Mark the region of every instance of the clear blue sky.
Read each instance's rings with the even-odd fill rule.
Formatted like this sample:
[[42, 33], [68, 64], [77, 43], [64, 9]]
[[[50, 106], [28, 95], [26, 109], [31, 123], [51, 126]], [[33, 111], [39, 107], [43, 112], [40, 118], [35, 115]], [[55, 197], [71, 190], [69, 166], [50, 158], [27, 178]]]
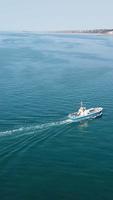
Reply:
[[83, 29], [106, 28], [113, 28], [113, 0], [0, 0], [0, 30], [15, 30], [19, 31], [24, 30], [38, 31], [51, 30], [62, 30], [79, 29]]

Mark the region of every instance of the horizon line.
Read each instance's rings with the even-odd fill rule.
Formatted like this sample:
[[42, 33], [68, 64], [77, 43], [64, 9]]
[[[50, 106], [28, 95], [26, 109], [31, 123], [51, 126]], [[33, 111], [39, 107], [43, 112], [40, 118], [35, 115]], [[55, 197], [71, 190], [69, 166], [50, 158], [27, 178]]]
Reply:
[[57, 32], [72, 31], [92, 31], [97, 30], [98, 32], [98, 30], [113, 31], [113, 28], [90, 28], [92, 29], [87, 28], [85, 29], [61, 29], [51, 30], [53, 29], [49, 30], [23, 30], [25, 29], [21, 30], [15, 30], [17, 29], [8, 30], [2, 30], [1, 28], [0, 32]]

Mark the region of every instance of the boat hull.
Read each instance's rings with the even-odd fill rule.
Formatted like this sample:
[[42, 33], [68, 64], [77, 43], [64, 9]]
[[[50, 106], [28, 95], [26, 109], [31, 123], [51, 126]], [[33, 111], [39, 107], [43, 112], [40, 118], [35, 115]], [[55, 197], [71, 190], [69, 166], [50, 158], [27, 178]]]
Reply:
[[101, 107], [98, 112], [90, 113], [86, 115], [82, 116], [77, 116], [73, 114], [69, 115], [68, 114], [68, 118], [75, 122], [82, 121], [84, 120], [97, 118], [102, 116], [103, 113], [102, 112], [103, 109]]

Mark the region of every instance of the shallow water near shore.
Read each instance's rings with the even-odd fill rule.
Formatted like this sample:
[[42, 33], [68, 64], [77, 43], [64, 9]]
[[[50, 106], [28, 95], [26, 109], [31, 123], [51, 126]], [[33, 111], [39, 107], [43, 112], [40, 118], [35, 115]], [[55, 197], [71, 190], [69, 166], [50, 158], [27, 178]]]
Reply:
[[[94, 35], [50, 34], [22, 33], [1, 32], [0, 35], [0, 199], [5, 200], [32, 200], [36, 199], [41, 200], [48, 200], [52, 199], [57, 200], [93, 199], [98, 200], [102, 199], [109, 200], [113, 199], [113, 114], [112, 116], [113, 107], [113, 37], [102, 35], [98, 36]], [[97, 119], [85, 121], [77, 123], [71, 123], [66, 116], [79, 108], [81, 99], [87, 108], [100, 106], [103, 107], [103, 116]]]

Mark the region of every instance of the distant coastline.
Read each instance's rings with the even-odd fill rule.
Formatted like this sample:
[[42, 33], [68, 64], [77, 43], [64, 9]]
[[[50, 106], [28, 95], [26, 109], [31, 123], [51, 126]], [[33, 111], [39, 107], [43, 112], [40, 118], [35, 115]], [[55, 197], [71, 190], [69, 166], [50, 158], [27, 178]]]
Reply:
[[108, 35], [113, 35], [113, 29], [94, 29], [92, 30], [69, 30], [55, 31], [49, 31], [52, 33], [60, 33], [75, 34], [97, 34], [101, 35], [99, 34]]
[[109, 35], [113, 36], [113, 29], [89, 29], [85, 30], [54, 30], [54, 31], [52, 30], [48, 31], [50, 30], [46, 31], [45, 29], [45, 31], [25, 30], [15, 31], [17, 30], [10, 31], [12, 30], [8, 31], [10, 30], [1, 30], [0, 33], [4, 34], [5, 33], [13, 33], [11, 32], [16, 33], [29, 33], [44, 34], [90, 34], [94, 35], [92, 34], [99, 35]]

